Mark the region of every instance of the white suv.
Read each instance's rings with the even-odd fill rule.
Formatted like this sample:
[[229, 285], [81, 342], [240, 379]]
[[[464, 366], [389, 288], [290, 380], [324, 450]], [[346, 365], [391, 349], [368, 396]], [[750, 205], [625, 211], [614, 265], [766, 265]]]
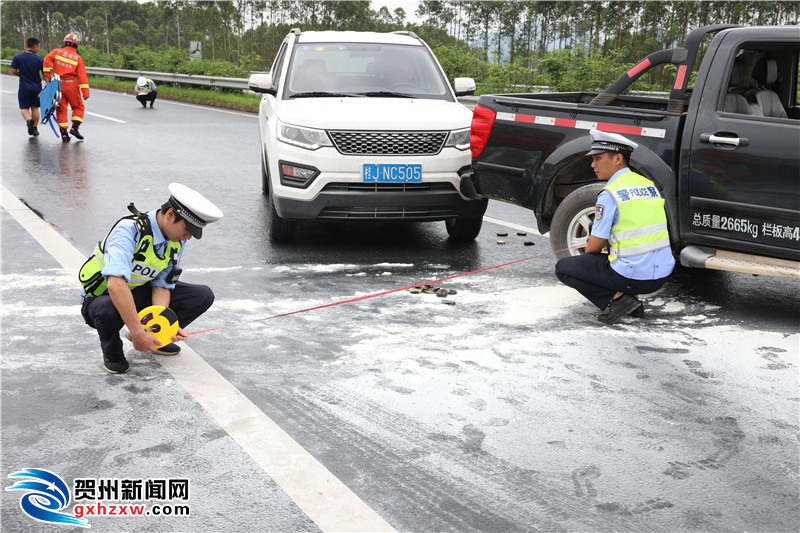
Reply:
[[456, 96], [472, 94], [476, 88], [472, 78], [455, 78], [455, 94], [431, 49], [411, 32], [380, 33], [341, 31], [303, 32], [294, 28], [284, 40], [269, 74], [253, 74], [248, 83], [252, 90], [264, 94], [259, 107], [259, 126], [262, 145], [262, 191], [269, 196], [270, 238], [276, 241], [292, 241], [296, 220], [374, 220], [445, 221], [451, 239], [472, 240], [479, 234], [487, 199], [471, 200], [459, 193], [462, 176], [468, 173], [472, 161], [469, 147], [472, 112], [456, 100]]

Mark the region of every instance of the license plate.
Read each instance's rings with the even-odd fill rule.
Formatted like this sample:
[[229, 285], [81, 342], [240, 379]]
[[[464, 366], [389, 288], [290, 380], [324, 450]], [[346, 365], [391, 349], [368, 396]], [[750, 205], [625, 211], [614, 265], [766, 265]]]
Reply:
[[362, 180], [366, 183], [420, 183], [422, 180], [422, 164], [363, 164], [362, 169]]

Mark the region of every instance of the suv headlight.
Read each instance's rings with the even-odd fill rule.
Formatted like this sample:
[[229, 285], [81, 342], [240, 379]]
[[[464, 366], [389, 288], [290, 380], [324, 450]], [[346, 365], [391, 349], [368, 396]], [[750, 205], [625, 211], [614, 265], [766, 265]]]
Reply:
[[295, 126], [278, 121], [277, 130], [277, 138], [282, 142], [310, 150], [316, 150], [325, 146], [333, 146], [324, 130]]
[[454, 147], [459, 150], [468, 150], [470, 147], [470, 131], [469, 127], [464, 129], [451, 131], [445, 144], [446, 147]]

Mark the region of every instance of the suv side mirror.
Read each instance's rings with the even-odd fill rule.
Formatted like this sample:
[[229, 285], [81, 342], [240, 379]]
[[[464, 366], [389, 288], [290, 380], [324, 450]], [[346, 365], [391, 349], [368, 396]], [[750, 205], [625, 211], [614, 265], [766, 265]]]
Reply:
[[459, 77], [454, 79], [454, 88], [456, 96], [468, 96], [473, 95], [476, 89], [476, 85], [474, 79], [472, 78]]
[[272, 77], [270, 73], [261, 73], [257, 74], [252, 74], [249, 79], [248, 85], [251, 90], [257, 93], [264, 93], [276, 95], [277, 91], [274, 87]]

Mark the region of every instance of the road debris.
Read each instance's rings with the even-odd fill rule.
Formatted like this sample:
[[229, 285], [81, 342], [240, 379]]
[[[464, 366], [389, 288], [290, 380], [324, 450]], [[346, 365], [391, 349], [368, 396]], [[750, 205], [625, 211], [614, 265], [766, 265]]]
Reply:
[[[457, 290], [433, 286], [435, 285], [426, 284], [422, 286], [414, 287], [407, 291], [413, 294], [434, 294], [440, 298], [444, 298], [447, 296], [457, 294]], [[448, 305], [455, 305], [456, 301], [444, 299], [441, 302]]]

